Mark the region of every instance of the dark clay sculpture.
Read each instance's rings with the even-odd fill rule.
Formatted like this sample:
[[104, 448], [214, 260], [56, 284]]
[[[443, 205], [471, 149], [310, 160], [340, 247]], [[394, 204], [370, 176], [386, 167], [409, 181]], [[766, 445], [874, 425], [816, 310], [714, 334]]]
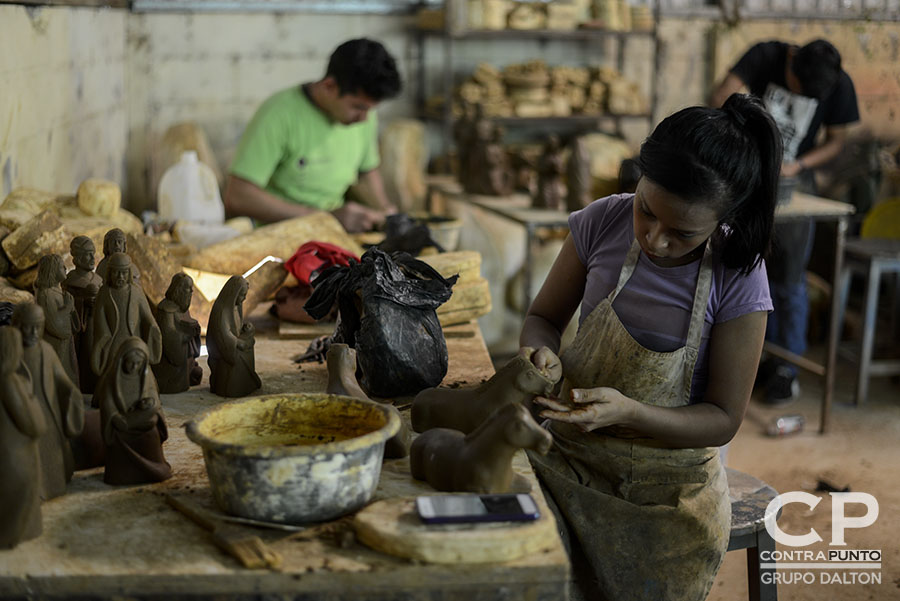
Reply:
[[91, 357], [91, 369], [99, 376], [103, 373], [109, 360], [123, 340], [132, 336], [140, 337], [148, 346], [150, 364], [159, 363], [162, 349], [161, 332], [151, 311], [149, 304], [141, 287], [133, 282], [131, 261], [127, 254], [116, 252], [109, 259], [106, 280], [98, 295], [95, 307], [93, 335], [93, 347]]
[[533, 200], [533, 207], [557, 210], [566, 210], [566, 186], [563, 180], [563, 176], [565, 172], [565, 164], [563, 158], [563, 150], [559, 138], [552, 134], [545, 145], [543, 153], [538, 162], [538, 191]]
[[40, 536], [42, 529], [40, 500], [41, 478], [39, 460], [38, 439], [45, 431], [47, 426], [37, 400], [33, 394], [30, 377], [22, 365], [23, 355], [22, 337], [18, 329], [4, 325], [0, 330], [0, 549], [14, 548], [18, 543]]
[[[356, 351], [345, 344], [335, 343], [330, 345], [327, 354], [328, 381], [325, 393], [348, 396], [363, 400], [371, 400], [359, 385], [355, 373], [357, 368]], [[411, 434], [408, 427], [394, 406], [387, 404], [391, 411], [396, 412], [401, 424], [400, 431], [385, 443], [384, 457], [390, 459], [406, 457], [409, 453]]]
[[537, 395], [546, 395], [554, 388], [556, 381], [536, 368], [530, 359], [531, 349], [524, 348], [519, 354], [508, 362], [488, 380], [473, 388], [459, 389], [431, 388], [421, 391], [414, 399], [411, 411], [411, 423], [414, 430], [420, 432], [439, 427], [452, 429], [467, 433], [473, 432], [496, 408], [513, 403], [528, 403]]
[[590, 159], [585, 141], [579, 137], [575, 137], [570, 145], [570, 154], [567, 169], [567, 181], [568, 185], [567, 202], [567, 211], [572, 212], [584, 208], [593, 201], [592, 180], [590, 169]]
[[148, 363], [148, 347], [139, 337], [129, 337], [122, 342], [98, 383], [95, 400], [99, 403], [103, 438], [107, 446], [104, 481], [109, 484], [136, 484], [157, 482], [170, 478], [172, 471], [163, 454], [162, 444], [169, 436], [154, 377]]
[[490, 120], [479, 115], [473, 123], [473, 132], [470, 138], [470, 145], [468, 151], [469, 171], [468, 178], [464, 185], [467, 192], [485, 195], [506, 195], [512, 192], [514, 181], [513, 174], [509, 157], [502, 143], [503, 129]]
[[66, 373], [55, 352], [49, 344], [42, 340], [44, 325], [43, 309], [33, 303], [25, 303], [17, 306], [13, 316], [13, 323], [21, 332], [23, 344], [23, 363], [31, 380], [33, 392], [48, 428], [38, 440], [41, 471], [41, 496], [45, 500], [65, 494], [66, 485], [71, 479], [75, 465], [70, 440], [80, 435], [84, 425], [84, 412], [82, 395]]
[[106, 232], [103, 243], [103, 257], [97, 266], [96, 272], [105, 283], [108, 269], [108, 263], [113, 254], [118, 253], [127, 253], [127, 241], [124, 232], [118, 228], [114, 228]]
[[79, 373], [74, 336], [79, 324], [73, 296], [62, 289], [61, 284], [66, 278], [65, 268], [61, 257], [55, 253], [42, 256], [38, 264], [38, 274], [34, 285], [36, 302], [43, 309], [45, 318], [44, 340], [52, 346], [71, 380], [77, 385], [79, 384]]
[[93, 346], [93, 316], [95, 301], [103, 282], [102, 278], [94, 272], [95, 256], [95, 247], [93, 242], [88, 236], [77, 236], [70, 242], [70, 250], [75, 267], [67, 275], [61, 287], [73, 296], [78, 323], [74, 336], [77, 355], [82, 358], [79, 362], [79, 385], [82, 393], [92, 393], [96, 382], [96, 377], [91, 368], [89, 359]]
[[518, 403], [501, 406], [474, 431], [467, 435], [459, 431], [445, 428], [434, 428], [420, 435], [413, 441], [410, 451], [410, 466], [412, 477], [426, 481], [437, 490], [449, 492], [500, 493], [530, 491], [531, 486], [527, 479], [512, 471], [512, 457], [519, 448], [531, 449], [545, 455], [553, 441], [550, 433], [538, 425], [524, 406]]
[[193, 279], [185, 273], [179, 272], [173, 276], [164, 299], [158, 304], [156, 319], [162, 335], [162, 355], [160, 361], [152, 367], [160, 393], [176, 393], [188, 390], [190, 386], [199, 384], [202, 378], [202, 369], [196, 360], [200, 352], [200, 338], [201, 328], [199, 322], [191, 317], [189, 311], [193, 290]]
[[249, 286], [242, 276], [235, 275], [228, 280], [216, 299], [211, 310], [207, 333], [208, 361], [210, 372], [210, 390], [217, 395], [228, 397], [238, 397], [245, 396], [261, 387], [261, 381], [255, 370], [254, 329], [251, 323], [244, 322], [242, 308]]

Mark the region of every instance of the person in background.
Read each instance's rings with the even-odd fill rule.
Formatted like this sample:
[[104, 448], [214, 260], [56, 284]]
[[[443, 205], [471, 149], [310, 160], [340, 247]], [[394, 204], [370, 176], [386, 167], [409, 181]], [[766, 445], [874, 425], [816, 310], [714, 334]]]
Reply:
[[[363, 38], [343, 42], [331, 55], [325, 75], [322, 79], [283, 90], [268, 98], [257, 111], [244, 132], [230, 168], [224, 199], [225, 210], [232, 215], [244, 215], [265, 223], [306, 215], [318, 210], [331, 211], [349, 232], [366, 231], [383, 221], [385, 215], [397, 212], [386, 195], [378, 167], [380, 162], [377, 141], [378, 126], [375, 108], [380, 102], [399, 95], [401, 82], [394, 59], [379, 42]], [[355, 191], [367, 205], [343, 201], [347, 189], [356, 182]]]
[[[815, 194], [812, 170], [825, 164], [840, 153], [847, 138], [849, 126], [860, 119], [854, 86], [849, 76], [841, 67], [841, 55], [830, 42], [819, 39], [800, 47], [779, 41], [764, 42], [755, 45], [737, 62], [712, 95], [711, 106], [719, 106], [733, 93], [745, 88], [762, 99], [781, 132], [784, 150], [781, 174], [784, 178], [797, 178], [797, 190]], [[812, 247], [814, 229], [812, 220], [777, 225], [772, 256], [768, 262], [769, 283], [775, 310], [769, 317], [766, 339], [798, 355], [803, 355], [806, 350], [809, 307], [806, 286], [806, 270]], [[770, 404], [781, 404], [795, 399], [799, 393], [796, 368], [770, 357], [761, 364], [757, 380], [765, 389], [765, 401]], [[823, 126], [824, 135], [819, 142], [818, 133]]]
[[[528, 453], [572, 560], [576, 597], [622, 601], [701, 601], [707, 597], [728, 545], [731, 519], [728, 486], [717, 448], [733, 438], [744, 418], [761, 352], [770, 300], [764, 259], [770, 244], [781, 158], [781, 140], [774, 122], [759, 101], [736, 93], [719, 109], [691, 106], [663, 120], [643, 143], [638, 161], [642, 174], [634, 194], [618, 194], [597, 200], [568, 218], [571, 232], [526, 317], [519, 346], [535, 348], [531, 361], [546, 373], [564, 378], [559, 398], [536, 398], [556, 444], [546, 456]], [[582, 310], [575, 340], [559, 356], [561, 334], [579, 304]]]

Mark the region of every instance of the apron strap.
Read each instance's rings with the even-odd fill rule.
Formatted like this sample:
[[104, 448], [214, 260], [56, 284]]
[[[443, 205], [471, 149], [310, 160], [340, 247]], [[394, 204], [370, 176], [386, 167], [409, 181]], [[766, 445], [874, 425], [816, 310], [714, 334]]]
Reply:
[[633, 273], [640, 253], [640, 245], [635, 237], [627, 254], [621, 270], [616, 288], [610, 294], [608, 298], [611, 304], [615, 299], [621, 290], [622, 290]]
[[685, 346], [696, 351], [699, 347], [702, 339], [702, 333], [712, 281], [712, 255], [710, 242], [707, 240], [699, 270], [698, 279], [695, 291], [690, 322]]

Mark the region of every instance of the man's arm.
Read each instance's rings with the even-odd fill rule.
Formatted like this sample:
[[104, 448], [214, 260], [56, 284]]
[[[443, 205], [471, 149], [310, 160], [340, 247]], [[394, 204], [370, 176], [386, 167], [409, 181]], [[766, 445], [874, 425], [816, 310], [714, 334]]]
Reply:
[[804, 170], [812, 169], [822, 166], [837, 156], [841, 151], [845, 143], [852, 125], [841, 125], [837, 126], [826, 126], [823, 144], [814, 147], [799, 157], [792, 163], [786, 163], [781, 170], [784, 176], [794, 176]]
[[388, 214], [397, 213], [397, 208], [388, 198], [384, 186], [380, 170], [376, 168], [360, 174], [358, 181], [352, 188], [353, 193], [367, 206], [380, 210]]
[[277, 196], [270, 193], [249, 181], [234, 175], [229, 175], [223, 200], [226, 212], [232, 216], [247, 216], [264, 223], [270, 223], [290, 218], [303, 216], [313, 213], [316, 209], [303, 205], [289, 202]]
[[746, 85], [744, 81], [733, 72], [729, 73], [710, 96], [709, 105], [714, 108], [720, 108], [724, 103], [732, 94], [745, 91]]

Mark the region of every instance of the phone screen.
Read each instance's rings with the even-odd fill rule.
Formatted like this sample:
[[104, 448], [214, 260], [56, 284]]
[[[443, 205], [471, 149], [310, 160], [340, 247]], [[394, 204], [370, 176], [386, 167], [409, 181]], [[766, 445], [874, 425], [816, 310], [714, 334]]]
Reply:
[[539, 513], [532, 497], [526, 494], [499, 494], [495, 495], [446, 495], [417, 497], [417, 507], [420, 517], [427, 523], [474, 522], [487, 521], [517, 521], [538, 519]]

